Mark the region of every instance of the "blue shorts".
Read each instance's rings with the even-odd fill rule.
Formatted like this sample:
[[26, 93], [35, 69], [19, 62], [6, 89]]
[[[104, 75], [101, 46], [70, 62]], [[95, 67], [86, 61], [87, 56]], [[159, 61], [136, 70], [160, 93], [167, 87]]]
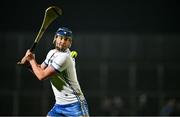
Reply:
[[48, 116], [74, 116], [72, 117], [77, 116], [89, 116], [88, 107], [87, 103], [85, 102], [87, 101], [78, 102], [80, 101], [70, 104], [64, 105], [55, 104], [53, 108], [48, 112]]

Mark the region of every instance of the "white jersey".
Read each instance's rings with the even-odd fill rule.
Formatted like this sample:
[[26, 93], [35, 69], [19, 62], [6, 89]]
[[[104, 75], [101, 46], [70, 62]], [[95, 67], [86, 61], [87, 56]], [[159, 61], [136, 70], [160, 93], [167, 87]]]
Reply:
[[79, 100], [84, 100], [84, 97], [79, 84], [77, 77], [75, 65], [75, 59], [71, 57], [70, 52], [70, 51], [68, 48], [65, 52], [61, 52], [56, 49], [52, 49], [54, 50], [50, 50], [44, 62], [43, 63], [48, 66], [52, 66], [57, 72], [57, 74], [51, 77], [50, 80], [53, 91], [55, 96], [56, 102], [58, 104], [62, 104], [62, 105], [71, 103], [76, 102]]

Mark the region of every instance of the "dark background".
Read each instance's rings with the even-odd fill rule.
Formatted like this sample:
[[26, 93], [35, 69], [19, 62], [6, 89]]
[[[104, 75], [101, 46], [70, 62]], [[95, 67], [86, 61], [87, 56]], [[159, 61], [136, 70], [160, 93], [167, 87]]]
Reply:
[[118, 1], [114, 0], [108, 1], [97, 1], [93, 0], [83, 1], [73, 1], [63, 0], [59, 1], [51, 0], [26, 1], [22, 0], [16, 0], [18, 1], [4, 2], [1, 5], [1, 24], [2, 22], [1, 29], [3, 31], [37, 31], [41, 23], [43, 16], [43, 10], [52, 5], [60, 6], [63, 10], [63, 16], [59, 22], [67, 25], [71, 27], [76, 31], [90, 32], [94, 31], [94, 32], [98, 31], [103, 32], [133, 32], [137, 33], [138, 32], [142, 33], [147, 32], [147, 33], [151, 32], [156, 33], [178, 32], [179, 30], [178, 24], [179, 5], [176, 0], [155, 0], [147, 1], [139, 0], [135, 1], [131, 0], [122, 0]]
[[58, 27], [63, 26], [69, 27], [74, 33], [72, 50], [78, 50], [77, 66], [78, 78], [89, 105], [91, 115], [159, 115], [163, 107], [169, 102], [176, 101], [172, 105], [174, 106], [172, 114], [179, 115], [180, 103], [179, 104], [180, 76], [180, 54], [179, 39], [180, 35], [179, 20], [179, 5], [176, 0], [155, 0], [147, 1], [141, 0], [99, 1], [87, 0], [89, 1], [51, 0], [45, 0], [27, 1], [23, 0], [9, 1], [2, 1], [0, 9], [1, 13], [0, 40], [1, 66], [0, 103], [0, 115], [45, 115], [53, 105], [54, 99], [50, 85], [48, 80], [42, 81], [38, 81], [27, 69], [17, 66], [16, 63], [24, 54], [33, 42], [41, 25], [45, 9], [51, 5], [55, 5], [63, 9], [63, 15], [50, 25], [47, 31], [43, 36], [41, 41], [36, 51], [36, 57], [39, 63], [43, 61], [48, 51], [52, 47], [52, 41], [54, 34]]

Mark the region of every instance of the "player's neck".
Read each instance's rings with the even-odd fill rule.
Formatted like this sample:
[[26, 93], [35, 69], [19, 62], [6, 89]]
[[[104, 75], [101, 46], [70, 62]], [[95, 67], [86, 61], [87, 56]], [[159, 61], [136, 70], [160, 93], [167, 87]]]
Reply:
[[62, 52], [66, 52], [68, 49], [69, 48], [63, 49], [65, 48], [60, 48], [56, 47], [55, 49], [58, 51]]

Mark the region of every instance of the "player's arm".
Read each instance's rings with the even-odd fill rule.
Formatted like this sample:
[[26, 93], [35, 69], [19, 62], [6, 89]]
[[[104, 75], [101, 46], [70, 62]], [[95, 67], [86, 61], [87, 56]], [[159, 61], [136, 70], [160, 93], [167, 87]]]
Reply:
[[39, 66], [43, 69], [44, 69], [48, 66], [47, 65], [43, 63]]
[[50, 76], [54, 75], [56, 72], [53, 67], [50, 66], [46, 67], [45, 65], [41, 64], [41, 65], [37, 63], [33, 54], [33, 53], [28, 50], [26, 53], [25, 58], [28, 62], [29, 61], [30, 64], [33, 72], [39, 80], [42, 80], [48, 78]]
[[45, 68], [43, 66], [43, 68], [38, 64], [37, 63], [35, 59], [32, 59], [28, 62], [30, 62], [32, 69], [34, 73], [39, 80], [43, 80], [55, 74], [56, 72], [53, 67], [49, 66]]

